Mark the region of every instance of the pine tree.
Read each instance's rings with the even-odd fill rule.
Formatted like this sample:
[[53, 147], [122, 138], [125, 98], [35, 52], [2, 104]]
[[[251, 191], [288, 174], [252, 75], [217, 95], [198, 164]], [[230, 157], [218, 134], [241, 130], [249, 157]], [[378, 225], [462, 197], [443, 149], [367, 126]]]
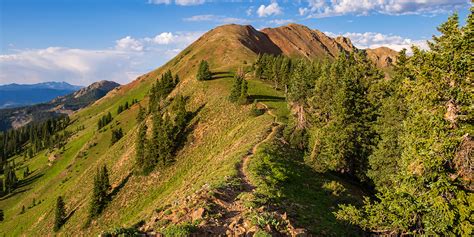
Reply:
[[141, 123], [145, 118], [146, 113], [144, 108], [139, 104], [139, 109], [136, 119], [137, 119], [137, 123]]
[[399, 166], [398, 162], [402, 151], [399, 143], [403, 122], [407, 115], [405, 97], [403, 94], [402, 81], [409, 78], [407, 64], [406, 50], [402, 50], [397, 58], [397, 62], [394, 68], [395, 73], [391, 80], [382, 80], [382, 86], [386, 96], [381, 99], [380, 115], [374, 127], [379, 137], [378, 144], [369, 158], [370, 170], [369, 168], [368, 175], [372, 180], [377, 188], [388, 187], [393, 184], [393, 177], [397, 172]]
[[179, 84], [180, 80], [179, 76], [176, 74], [174, 80], [174, 84], [175, 86]]
[[147, 139], [146, 132], [147, 134], [147, 127], [146, 123], [142, 123], [139, 128], [136, 144], [136, 166], [138, 170], [139, 173], [144, 174], [148, 174], [151, 170], [153, 166], [153, 162], [149, 162], [151, 161], [147, 155], [146, 149]]
[[197, 80], [202, 81], [206, 80], [210, 80], [212, 76], [212, 73], [210, 72], [208, 62], [204, 60], [202, 60], [199, 65], [198, 71], [196, 76]]
[[[329, 66], [323, 66], [323, 71], [315, 85], [314, 96], [311, 100], [311, 109], [314, 113], [313, 119], [314, 123], [311, 140], [313, 148], [309, 158], [317, 168], [324, 170], [328, 169], [356, 176], [360, 180], [367, 180], [366, 175], [367, 164], [373, 142], [374, 131], [370, 125], [376, 119], [369, 97], [369, 83], [375, 83], [382, 78], [381, 74], [374, 72], [361, 55], [342, 55]], [[289, 98], [293, 101], [300, 101], [304, 108], [306, 86], [300, 82], [294, 82], [298, 84], [290, 87]], [[304, 70], [300, 69], [295, 72], [304, 75]], [[302, 88], [295, 92], [294, 88]]]
[[113, 129], [112, 132], [111, 145], [115, 144], [118, 141], [123, 137], [123, 132], [122, 128], [117, 128], [119, 129]]
[[237, 102], [242, 94], [242, 87], [243, 79], [241, 75], [237, 74], [234, 77], [233, 81], [233, 85], [229, 96], [229, 100], [232, 102]]
[[186, 104], [185, 98], [182, 96], [178, 96], [175, 98], [174, 105], [175, 116], [174, 123], [174, 140], [178, 140], [179, 138], [180, 133], [183, 131], [186, 126], [187, 120], [186, 122], [187, 117]]
[[239, 104], [247, 104], [248, 102], [248, 84], [247, 80], [243, 79], [241, 83], [241, 87], [239, 100]]
[[57, 199], [55, 211], [55, 217], [54, 230], [55, 232], [59, 231], [59, 230], [65, 222], [66, 219], [65, 204], [61, 195]]
[[13, 192], [13, 191], [16, 187], [17, 181], [18, 181], [16, 176], [14, 166], [11, 165], [7, 163], [5, 166], [5, 175], [6, 173], [5, 186], [6, 192], [7, 194]]
[[92, 197], [91, 199], [89, 213], [89, 219], [93, 219], [99, 215], [103, 210], [109, 201], [108, 192], [110, 188], [108, 173], [106, 166], [104, 166], [98, 169], [94, 177]]

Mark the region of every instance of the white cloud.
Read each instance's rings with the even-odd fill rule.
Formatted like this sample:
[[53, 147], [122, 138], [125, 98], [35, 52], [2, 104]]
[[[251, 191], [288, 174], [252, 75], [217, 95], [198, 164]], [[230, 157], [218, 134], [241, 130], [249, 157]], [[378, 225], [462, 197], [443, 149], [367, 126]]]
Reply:
[[207, 21], [221, 23], [228, 24], [232, 23], [239, 24], [247, 24], [251, 21], [247, 19], [230, 17], [216, 15], [208, 14], [206, 15], [197, 15], [187, 18], [182, 19], [185, 21], [198, 22]]
[[175, 36], [170, 32], [164, 32], [160, 34], [155, 36], [153, 39], [153, 43], [154, 42], [157, 44], [169, 44], [174, 41]]
[[269, 22], [270, 24], [279, 25], [283, 25], [288, 24], [294, 22], [296, 22], [292, 19], [273, 19], [275, 20], [270, 20]]
[[127, 36], [123, 38], [116, 41], [116, 49], [118, 50], [129, 51], [127, 50], [136, 51], [142, 51], [143, 49], [144, 48], [142, 43], [135, 39], [134, 40], [131, 36]]
[[127, 83], [134, 79], [139, 75], [149, 71], [165, 63], [177, 54], [188, 45], [202, 35], [202, 32], [164, 32], [150, 38], [135, 38], [128, 36], [118, 40], [113, 48], [101, 50], [73, 49], [71, 48], [51, 47], [43, 49], [31, 49], [17, 50], [13, 53], [0, 55], [0, 84], [15, 83], [33, 83], [49, 81], [64, 81], [74, 84], [87, 85], [99, 80], [112, 80], [121, 83]]
[[301, 8], [299, 10], [300, 15], [307, 15], [310, 17], [326, 17], [350, 14], [357, 15], [367, 15], [373, 13], [377, 13], [391, 15], [422, 14], [437, 14], [452, 11], [461, 7], [469, 6], [469, 1], [465, 0], [363, 0], [359, 1], [349, 0], [334, 0], [330, 1], [318, 0], [307, 0], [307, 7]]
[[[358, 33], [350, 32], [342, 34], [342, 36], [350, 38], [353, 44], [357, 47], [362, 49], [367, 48], [376, 48], [384, 46], [392, 49], [398, 51], [405, 48], [410, 52], [411, 45], [414, 45], [426, 50], [428, 47], [426, 40], [415, 40], [395, 35], [387, 35], [379, 33], [373, 32]], [[329, 32], [325, 32], [329, 36], [334, 37], [338, 36], [336, 34]]]
[[[177, 5], [185, 6], [200, 5], [205, 3], [207, 1], [205, 0], [176, 0], [173, 2]], [[149, 0], [148, 3], [153, 4], [158, 4], [156, 5], [163, 4], [170, 4], [174, 1], [170, 0]]]
[[278, 4], [277, 2], [273, 2], [267, 6], [263, 5], [259, 5], [261, 6], [257, 9], [257, 13], [259, 17], [267, 17], [273, 15], [278, 15], [283, 13], [282, 9]]

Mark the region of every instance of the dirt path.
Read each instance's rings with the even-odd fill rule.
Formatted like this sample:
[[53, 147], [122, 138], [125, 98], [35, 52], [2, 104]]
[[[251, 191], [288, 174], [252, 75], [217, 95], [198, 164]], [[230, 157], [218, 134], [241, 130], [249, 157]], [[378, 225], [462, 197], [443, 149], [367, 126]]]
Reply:
[[242, 160], [238, 166], [238, 177], [240, 181], [240, 186], [236, 188], [229, 188], [222, 191], [219, 198], [216, 202], [220, 209], [219, 213], [222, 215], [213, 226], [208, 226], [207, 231], [208, 234], [215, 234], [220, 235], [224, 234], [228, 236], [241, 236], [247, 233], [256, 231], [251, 229], [250, 223], [244, 219], [245, 213], [249, 211], [240, 198], [246, 194], [250, 194], [254, 191], [255, 187], [250, 181], [249, 177], [248, 166], [251, 159], [261, 145], [269, 141], [275, 136], [279, 129], [283, 124], [276, 122], [277, 118], [275, 114], [273, 114], [267, 105], [263, 104], [267, 113], [274, 118], [274, 120], [271, 125], [272, 127], [270, 132], [265, 137], [265, 138], [256, 144], [249, 150], [248, 154], [243, 157]]

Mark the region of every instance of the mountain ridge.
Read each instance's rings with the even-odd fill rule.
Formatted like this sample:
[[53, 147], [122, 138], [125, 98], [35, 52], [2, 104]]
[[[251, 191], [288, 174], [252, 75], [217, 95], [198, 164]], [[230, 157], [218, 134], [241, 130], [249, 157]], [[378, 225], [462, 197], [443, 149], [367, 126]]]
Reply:
[[386, 47], [382, 47], [371, 49], [359, 49], [352, 44], [350, 38], [341, 36], [333, 37], [328, 36], [322, 32], [299, 24], [292, 23], [287, 25], [273, 28], [265, 28], [259, 31], [250, 25], [246, 25], [230, 24], [219, 26], [203, 35], [200, 39], [212, 38], [224, 32], [237, 38], [240, 43], [255, 53], [260, 54], [264, 53], [277, 55], [280, 54], [291, 57], [301, 57], [311, 59], [335, 58], [341, 53], [347, 53], [365, 51], [372, 62], [380, 68], [388, 68], [396, 62], [397, 52]]
[[78, 86], [69, 84], [65, 82], [42, 82], [44, 83], [28, 84], [19, 84], [15, 83], [0, 85], [0, 108], [10, 108], [17, 107], [39, 103], [45, 102], [50, 100], [58, 96], [62, 96], [73, 92], [82, 88], [82, 86]]
[[5, 130], [11, 128], [18, 128], [32, 122], [39, 122], [49, 118], [58, 116], [62, 114], [70, 114], [92, 103], [106, 95], [110, 91], [121, 85], [111, 81], [104, 81], [95, 82], [86, 87], [83, 87], [76, 91], [68, 94], [56, 97], [48, 102], [14, 108], [0, 109], [1, 114], [0, 119], [0, 130]]
[[71, 90], [77, 90], [83, 88], [83, 86], [73, 85], [68, 83], [64, 81], [60, 82], [56, 81], [51, 81], [49, 82], [45, 82], [30, 84], [23, 84], [13, 83], [0, 85], [0, 90], [22, 89], [41, 88], [64, 90], [68, 89]]

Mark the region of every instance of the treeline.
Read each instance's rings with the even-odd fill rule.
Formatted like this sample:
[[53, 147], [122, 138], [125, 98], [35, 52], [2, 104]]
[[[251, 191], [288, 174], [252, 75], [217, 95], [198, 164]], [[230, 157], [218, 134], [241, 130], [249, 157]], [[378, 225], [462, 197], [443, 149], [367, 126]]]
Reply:
[[474, 21], [472, 11], [464, 27], [459, 27], [458, 16], [454, 15], [438, 28], [441, 35], [433, 38], [429, 45], [430, 51], [422, 51], [416, 47], [412, 48], [413, 56], [408, 57], [402, 52], [398, 61], [393, 78], [385, 83], [385, 88], [374, 129], [377, 133], [377, 143], [369, 157], [369, 170], [368, 175], [374, 181], [377, 191], [377, 198], [374, 202], [366, 201], [364, 207], [359, 209], [352, 206], [345, 206], [336, 214], [339, 219], [347, 220], [366, 229], [385, 234], [394, 233], [403, 234], [443, 236], [472, 236], [474, 228], [472, 220], [474, 193], [472, 165], [473, 157], [472, 148], [474, 144], [471, 137], [474, 132], [474, 95], [472, 52], [474, 48]]
[[278, 56], [275, 56], [267, 54], [263, 54], [258, 57], [257, 61], [253, 65], [255, 76], [260, 79], [267, 81], [273, 84], [275, 89], [281, 89], [287, 92], [289, 80], [291, 77], [292, 72], [294, 63], [297, 61], [289, 58], [282, 55]]
[[67, 138], [71, 133], [67, 131], [60, 132], [69, 125], [70, 121], [69, 116], [61, 116], [63, 117], [52, 118], [40, 123], [29, 124], [17, 129], [12, 129], [5, 132], [0, 132], [0, 174], [3, 173], [3, 167], [6, 163], [7, 159], [15, 155], [23, 154], [28, 157], [33, 157], [38, 152], [46, 148], [60, 148], [65, 145]]
[[367, 230], [382, 234], [451, 235], [472, 236], [473, 225], [471, 215], [473, 195], [472, 174], [472, 136], [474, 128], [473, 94], [472, 73], [473, 25], [471, 12], [466, 26], [460, 28], [456, 14], [439, 27], [441, 34], [430, 43], [430, 51], [422, 51], [415, 47], [412, 56], [408, 57], [405, 50], [400, 53], [394, 70], [389, 79], [385, 79], [383, 73], [375, 68], [363, 52], [341, 56], [331, 61], [292, 60], [279, 56], [261, 55], [253, 67], [256, 76], [272, 82], [277, 88], [284, 90], [293, 114], [291, 121], [285, 132], [287, 138], [293, 145], [305, 150], [307, 163], [321, 171], [331, 170], [355, 178], [376, 192], [376, 199], [366, 201], [364, 207], [342, 206], [336, 215], [338, 219], [346, 220]]
[[179, 81], [178, 76], [173, 77], [170, 70], [155, 83], [150, 92], [150, 97], [149, 112], [152, 118], [151, 136], [147, 136], [147, 132], [148, 128], [145, 119], [144, 112], [139, 112], [137, 119], [140, 123], [136, 144], [136, 168], [139, 174], [149, 174], [156, 166], [163, 167], [173, 163], [173, 156], [181, 141], [187, 123], [188, 113], [185, 108], [186, 102], [184, 97], [180, 96], [175, 97], [171, 104], [165, 105], [164, 99], [169, 94]]
[[332, 170], [358, 177], [362, 181], [366, 180], [364, 164], [368, 161], [363, 156], [368, 153], [370, 148], [374, 142], [374, 133], [369, 126], [376, 120], [376, 111], [379, 106], [377, 97], [380, 92], [375, 85], [383, 79], [383, 74], [374, 67], [363, 52], [347, 55], [342, 54], [334, 60], [312, 61], [300, 59], [289, 59], [282, 56], [261, 55], [253, 66], [256, 77], [272, 82], [277, 89], [285, 90], [286, 97], [294, 117], [285, 131], [286, 138], [296, 147], [307, 150], [308, 161], [317, 160], [313, 165], [320, 170]]

